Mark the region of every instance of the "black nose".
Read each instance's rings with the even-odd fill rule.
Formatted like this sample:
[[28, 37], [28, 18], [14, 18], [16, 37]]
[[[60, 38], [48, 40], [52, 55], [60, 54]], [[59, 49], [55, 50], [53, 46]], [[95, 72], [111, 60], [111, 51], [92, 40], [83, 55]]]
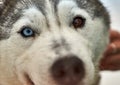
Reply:
[[51, 68], [52, 77], [53, 77], [55, 81], [61, 85], [76, 85], [84, 78], [85, 74], [85, 70], [82, 60], [81, 61], [78, 57], [77, 59], [77, 56], [66, 56], [63, 58], [61, 58], [54, 62], [54, 63]]

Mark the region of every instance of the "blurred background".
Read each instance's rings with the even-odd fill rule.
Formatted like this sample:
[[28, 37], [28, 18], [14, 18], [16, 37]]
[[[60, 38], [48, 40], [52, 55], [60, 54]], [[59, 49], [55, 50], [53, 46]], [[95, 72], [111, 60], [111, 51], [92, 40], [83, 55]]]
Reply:
[[112, 23], [111, 24], [112, 28], [116, 30], [119, 30], [120, 32], [120, 27], [119, 29], [120, 25], [120, 0], [101, 0], [103, 3], [105, 7], [107, 7], [108, 10], [111, 16]]
[[[111, 28], [120, 32], [120, 0], [101, 0], [104, 5], [108, 10], [111, 16]], [[105, 72], [101, 72], [102, 77], [101, 84], [99, 85], [120, 85], [120, 71], [103, 71]]]

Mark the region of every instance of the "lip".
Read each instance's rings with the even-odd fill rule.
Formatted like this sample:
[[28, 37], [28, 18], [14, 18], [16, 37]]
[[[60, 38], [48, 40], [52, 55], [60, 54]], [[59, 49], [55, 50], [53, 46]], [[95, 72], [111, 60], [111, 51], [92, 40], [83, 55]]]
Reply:
[[25, 85], [36, 85], [34, 83], [28, 74], [24, 74], [27, 84]]
[[[23, 75], [25, 76], [26, 84], [24, 85], [35, 85], [35, 84], [31, 77], [26, 73]], [[82, 82], [78, 83], [80, 84], [75, 84], [71, 83], [67, 84], [57, 84], [60, 85], [86, 85]]]

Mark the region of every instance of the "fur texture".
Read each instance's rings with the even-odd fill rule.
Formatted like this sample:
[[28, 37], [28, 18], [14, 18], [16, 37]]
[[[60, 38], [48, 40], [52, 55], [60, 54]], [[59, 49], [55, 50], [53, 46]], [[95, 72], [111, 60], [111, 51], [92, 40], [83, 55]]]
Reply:
[[[109, 40], [108, 39], [109, 34], [108, 34], [110, 19], [109, 21], [109, 16], [106, 10], [101, 3], [97, 0], [4, 0], [2, 6], [0, 6], [0, 85], [59, 85], [52, 77], [50, 71], [50, 69], [54, 62], [58, 59], [68, 55], [75, 55], [80, 59], [83, 61], [85, 69], [85, 77], [80, 81], [79, 85], [98, 85], [99, 76], [98, 67], [99, 61], [104, 50]], [[26, 38], [22, 36], [19, 32], [24, 26], [27, 26], [31, 28], [35, 31], [35, 36], [33, 37]], [[75, 29], [72, 23], [75, 16], [80, 16], [85, 18], [86, 20], [85, 25], [81, 28]]]

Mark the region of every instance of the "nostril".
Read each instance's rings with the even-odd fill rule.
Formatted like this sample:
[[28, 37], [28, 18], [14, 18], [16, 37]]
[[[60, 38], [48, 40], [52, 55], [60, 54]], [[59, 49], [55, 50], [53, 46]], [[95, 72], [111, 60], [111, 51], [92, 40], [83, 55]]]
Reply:
[[74, 69], [74, 72], [76, 75], [80, 73], [81, 72], [79, 67], [77, 65]]
[[75, 84], [79, 82], [84, 78], [85, 72], [84, 66], [82, 61], [78, 58], [75, 56], [66, 56], [63, 58], [61, 58], [55, 61], [51, 68], [51, 72], [52, 76], [56, 82], [60, 83], [61, 84], [65, 84], [66, 85], [71, 83]]
[[64, 69], [60, 69], [56, 74], [56, 77], [62, 78], [63, 77], [66, 75], [66, 71], [65, 73]]
[[63, 62], [60, 60], [58, 60], [52, 65], [51, 70], [52, 76], [55, 78], [64, 78], [65, 77], [67, 73], [66, 74], [66, 69]]

